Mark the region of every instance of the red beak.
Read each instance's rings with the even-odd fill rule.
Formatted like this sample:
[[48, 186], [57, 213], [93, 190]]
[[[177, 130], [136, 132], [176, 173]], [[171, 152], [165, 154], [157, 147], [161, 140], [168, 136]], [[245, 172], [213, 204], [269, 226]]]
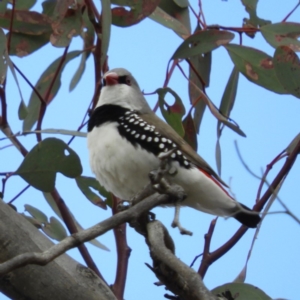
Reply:
[[119, 83], [119, 77], [117, 73], [111, 72], [113, 73], [110, 73], [105, 76], [106, 84], [107, 86], [111, 86]]

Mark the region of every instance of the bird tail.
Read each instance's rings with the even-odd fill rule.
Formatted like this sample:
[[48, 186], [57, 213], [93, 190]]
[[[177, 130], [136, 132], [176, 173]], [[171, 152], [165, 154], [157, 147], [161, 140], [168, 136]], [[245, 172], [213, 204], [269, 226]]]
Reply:
[[239, 203], [242, 209], [243, 210], [239, 209], [240, 210], [236, 213], [235, 213], [233, 217], [241, 223], [246, 226], [250, 228], [256, 228], [258, 223], [261, 221], [261, 217], [252, 210], [246, 206], [240, 203]]

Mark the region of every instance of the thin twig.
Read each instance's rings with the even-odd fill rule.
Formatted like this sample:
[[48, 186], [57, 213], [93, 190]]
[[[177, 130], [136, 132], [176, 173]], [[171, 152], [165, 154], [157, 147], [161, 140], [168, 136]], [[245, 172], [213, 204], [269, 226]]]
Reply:
[[[131, 251], [127, 243], [126, 232], [126, 222], [113, 228], [116, 243], [117, 253], [117, 265], [115, 281], [113, 285], [112, 284], [112, 289], [116, 297], [120, 300], [124, 299], [124, 294], [127, 275], [128, 266], [129, 258]], [[113, 196], [113, 210], [112, 208], [113, 216], [120, 212], [118, 211], [119, 199]]]
[[[253, 210], [258, 212], [262, 210], [264, 206], [272, 195], [277, 187], [280, 183], [283, 178], [287, 176], [290, 170], [294, 164], [296, 160], [297, 156], [300, 152], [300, 140], [296, 145], [293, 150], [287, 158], [284, 164], [272, 183], [258, 202], [254, 205]], [[209, 265], [210, 265], [217, 260], [231, 249], [240, 239], [244, 235], [248, 229], [246, 226], [241, 226], [231, 238], [223, 245], [211, 253], [209, 257], [205, 260], [203, 259], [198, 272], [203, 279], [207, 271]]]
[[286, 22], [286, 21], [292, 14], [293, 13], [294, 13], [299, 6], [300, 5], [300, 1], [298, 1], [298, 3], [296, 5], [287, 15], [282, 21], [282, 23]]

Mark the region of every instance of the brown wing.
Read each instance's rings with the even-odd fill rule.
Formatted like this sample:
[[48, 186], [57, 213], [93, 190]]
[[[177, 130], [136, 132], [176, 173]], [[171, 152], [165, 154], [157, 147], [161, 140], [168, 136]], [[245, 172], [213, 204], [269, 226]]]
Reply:
[[147, 113], [140, 116], [144, 121], [156, 127], [156, 131], [158, 131], [162, 136], [170, 138], [178, 147], [191, 162], [200, 169], [212, 176], [222, 184], [227, 187], [227, 186], [223, 181], [217, 174], [204, 159], [195, 152], [188, 143], [175, 132], [175, 130], [163, 121], [153, 113]]

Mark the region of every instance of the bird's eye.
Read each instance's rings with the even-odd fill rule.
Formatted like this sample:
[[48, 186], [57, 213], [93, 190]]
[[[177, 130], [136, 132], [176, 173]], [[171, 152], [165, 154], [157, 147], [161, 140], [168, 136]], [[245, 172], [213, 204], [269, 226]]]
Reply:
[[127, 76], [120, 76], [118, 80], [119, 83], [122, 84], [131, 85], [131, 81], [129, 77]]
[[102, 81], [102, 86], [106, 86], [106, 80], [104, 78]]
[[126, 77], [126, 83], [127, 85], [131, 85], [131, 81], [130, 78]]

